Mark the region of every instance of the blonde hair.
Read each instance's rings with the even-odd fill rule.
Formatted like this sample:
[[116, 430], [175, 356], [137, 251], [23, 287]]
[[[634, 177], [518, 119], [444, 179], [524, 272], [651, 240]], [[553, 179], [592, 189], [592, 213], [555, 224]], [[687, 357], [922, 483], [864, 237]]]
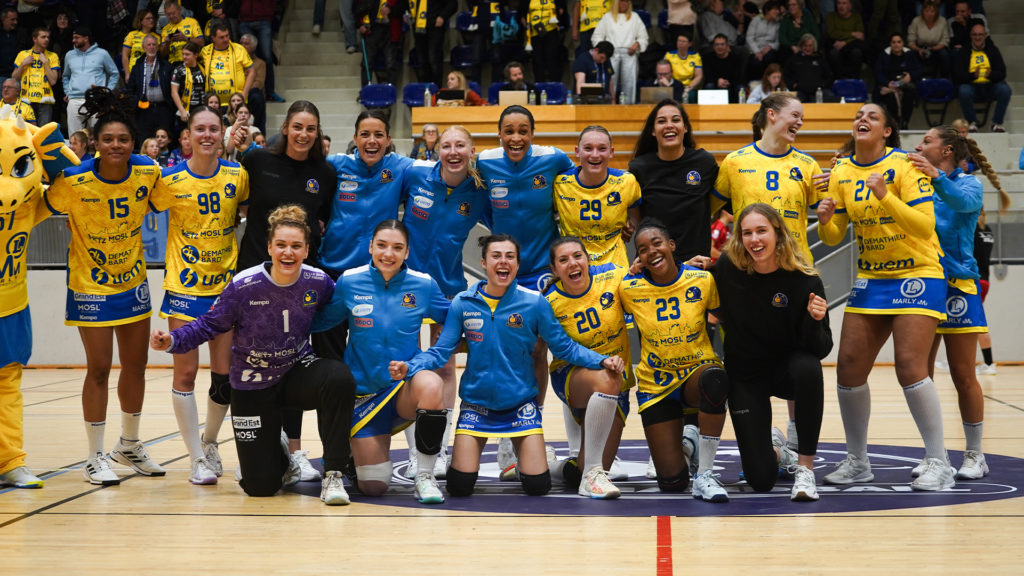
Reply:
[[981, 150], [976, 141], [970, 138], [965, 138], [969, 154], [979, 167], [984, 175], [986, 176], [999, 193], [999, 209], [1000, 213], [1005, 213], [1011, 205], [1011, 198], [1008, 193], [1003, 190], [998, 176]]
[[275, 209], [268, 217], [268, 243], [271, 241], [277, 229], [284, 227], [291, 227], [301, 230], [304, 234], [305, 240], [308, 245], [311, 235], [311, 230], [308, 224], [306, 211], [299, 205], [291, 204], [281, 206]]
[[613, 0], [610, 12], [612, 15], [614, 21], [618, 22], [620, 14], [625, 14], [627, 22], [631, 17], [633, 13], [633, 4], [632, 0], [626, 0], [629, 5], [627, 11], [623, 13], [619, 11], [619, 3], [617, 0]]
[[752, 260], [742, 242], [742, 225], [747, 216], [756, 213], [765, 217], [773, 228], [776, 234], [776, 256], [779, 267], [787, 271], [798, 271], [810, 276], [815, 276], [819, 273], [808, 260], [776, 210], [766, 203], [754, 203], [745, 207], [735, 219], [736, 232], [727, 243], [723, 251], [727, 253], [730, 260], [737, 268], [746, 271], [749, 275], [754, 272]]
[[142, 143], [140, 150], [142, 154], [148, 156], [146, 151], [150, 143], [154, 143], [157, 144], [158, 151], [159, 153], [159, 145], [155, 138], [146, 138]]
[[[476, 166], [476, 160], [474, 155], [471, 155], [468, 170], [468, 175], [474, 180], [474, 185], [478, 188], [487, 188]], [[469, 130], [465, 127], [461, 125], [452, 125], [445, 130], [438, 139], [437, 144], [439, 149], [441, 141], [443, 141], [446, 134], [453, 131], [458, 132], [465, 136], [469, 141], [471, 148], [473, 144], [473, 138]]]
[[457, 83], [459, 85], [455, 88], [458, 90], [468, 91], [468, 85], [467, 80], [463, 72], [456, 70], [454, 70], [449, 73], [449, 75], [455, 75], [458, 81]]

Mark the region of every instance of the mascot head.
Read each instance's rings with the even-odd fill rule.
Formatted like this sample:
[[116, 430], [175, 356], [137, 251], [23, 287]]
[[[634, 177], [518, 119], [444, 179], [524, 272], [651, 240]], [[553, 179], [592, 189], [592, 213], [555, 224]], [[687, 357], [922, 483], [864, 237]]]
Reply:
[[77, 157], [67, 146], [56, 122], [38, 128], [25, 122], [8, 108], [0, 113], [0, 212], [12, 212], [43, 192], [42, 184], [45, 174], [47, 182], [51, 181], [66, 167], [80, 164]]

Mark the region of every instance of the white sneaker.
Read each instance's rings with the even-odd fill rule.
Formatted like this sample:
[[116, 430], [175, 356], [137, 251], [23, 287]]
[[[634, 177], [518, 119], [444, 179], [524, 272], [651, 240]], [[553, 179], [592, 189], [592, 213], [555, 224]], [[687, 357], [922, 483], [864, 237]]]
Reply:
[[976, 367], [976, 375], [990, 375], [992, 376], [997, 375], [996, 363], [988, 364], [983, 362]]
[[914, 480], [911, 484], [912, 490], [927, 491], [936, 491], [946, 489], [955, 486], [954, 471], [945, 459], [935, 458], [926, 458], [926, 467], [919, 477]]
[[446, 479], [446, 475], [449, 464], [449, 457], [446, 449], [442, 449], [438, 454], [434, 464], [433, 471], [435, 479], [441, 480]]
[[918, 465], [914, 467], [911, 473], [912, 478], [916, 478], [920, 476], [924, 471], [927, 467], [925, 459], [922, 459]]
[[37, 489], [43, 487], [43, 481], [37, 477], [25, 466], [20, 466], [0, 475], [0, 487], [9, 486], [25, 489]]
[[649, 479], [657, 479], [657, 473], [655, 465], [653, 461], [653, 457], [650, 457], [647, 466], [647, 468], [645, 473], [645, 477]]
[[979, 479], [989, 474], [989, 468], [986, 462], [984, 454], [979, 451], [971, 450], [964, 451], [964, 458], [963, 463], [960, 469], [956, 474], [956, 479], [967, 480]]
[[595, 499], [611, 499], [618, 498], [621, 494], [620, 490], [609, 479], [607, 474], [600, 465], [596, 465], [587, 471], [578, 489], [578, 495]]
[[88, 459], [83, 469], [83, 474], [86, 480], [92, 484], [108, 486], [121, 484], [118, 476], [111, 470], [109, 461], [103, 453], [97, 452], [94, 456]]
[[628, 474], [622, 467], [620, 458], [616, 455], [610, 468], [607, 472], [609, 480], [613, 482], [618, 481], [624, 481], [628, 480]]
[[205, 459], [211, 471], [218, 477], [222, 476], [223, 472], [223, 463], [219, 453], [218, 444], [215, 442], [210, 442], [202, 441], [201, 444]]
[[109, 454], [109, 458], [118, 463], [131, 468], [140, 474], [147, 476], [164, 476], [166, 473], [164, 469], [152, 461], [144, 445], [140, 441], [127, 442], [120, 438], [118, 442], [114, 447]]
[[416, 474], [414, 495], [417, 501], [424, 504], [440, 504], [444, 502], [444, 497], [435, 478], [431, 473], [424, 472]]
[[550, 469], [558, 460], [556, 451], [553, 446], [549, 444], [545, 444], [545, 450], [546, 460]]
[[343, 485], [343, 477], [341, 473], [337, 471], [327, 471], [323, 479], [320, 498], [322, 502], [330, 506], [347, 505], [351, 502], [349, 496]]
[[711, 502], [720, 503], [729, 501], [728, 493], [710, 469], [694, 477], [691, 491], [693, 498]]
[[791, 501], [817, 501], [819, 498], [816, 488], [816, 480], [813, 471], [802, 465], [796, 465], [791, 467], [790, 472], [794, 479], [794, 483], [791, 492]]
[[947, 362], [941, 359], [937, 359], [934, 364], [935, 370], [943, 372], [949, 372], [949, 367]]
[[786, 444], [789, 449], [795, 452], [797, 451], [799, 446], [798, 441], [798, 432], [797, 432], [795, 420], [789, 420], [787, 425]]
[[321, 25], [317, 24], [315, 24], [312, 29], [312, 34], [315, 36], [319, 36], [321, 32]]
[[282, 482], [285, 487], [294, 485], [300, 481], [301, 477], [301, 469], [297, 461], [293, 459], [289, 449], [288, 438], [282, 430], [281, 437], [281, 445], [288, 462], [287, 467], [282, 476]]
[[699, 430], [697, 426], [693, 425], [685, 425], [683, 429], [683, 450], [689, 470], [689, 475], [692, 477], [696, 475], [699, 463]]
[[415, 444], [409, 446], [408, 451], [408, 464], [404, 472], [404, 477], [411, 480], [415, 479], [418, 467], [418, 451], [416, 448]]
[[791, 467], [798, 465], [798, 457], [796, 453], [788, 447], [786, 438], [778, 427], [772, 427], [771, 432], [772, 444], [778, 452], [778, 468], [783, 471], [786, 476], [789, 477]]
[[824, 477], [825, 483], [836, 485], [846, 485], [854, 483], [865, 483], [870, 482], [874, 479], [869, 460], [865, 458], [863, 460], [852, 454], [848, 454], [844, 460], [838, 464], [836, 470]]
[[516, 466], [518, 461], [511, 439], [507, 437], [499, 438], [497, 456], [498, 467], [501, 471], [499, 478], [503, 481], [511, 481], [515, 479], [517, 474]]
[[290, 459], [300, 468], [300, 481], [313, 481], [322, 479], [319, 471], [314, 468], [308, 459], [308, 451], [302, 450], [297, 450], [290, 455]]
[[209, 463], [205, 457], [198, 457], [192, 463], [191, 472], [189, 480], [193, 485], [213, 485], [217, 483], [217, 476]]

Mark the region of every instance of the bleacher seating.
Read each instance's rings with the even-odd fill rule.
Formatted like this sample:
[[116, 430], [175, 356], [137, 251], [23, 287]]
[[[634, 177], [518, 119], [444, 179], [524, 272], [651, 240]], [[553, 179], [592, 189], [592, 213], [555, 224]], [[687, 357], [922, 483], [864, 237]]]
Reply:
[[432, 82], [427, 83], [409, 83], [404, 86], [402, 100], [404, 104], [411, 108], [424, 106], [424, 93], [426, 88], [429, 88], [431, 95], [435, 94], [438, 90], [438, 86]]
[[360, 94], [360, 101], [363, 106], [367, 108], [387, 108], [394, 105], [397, 99], [397, 91], [395, 85], [389, 84], [368, 84], [362, 87]]
[[833, 84], [832, 91], [837, 98], [845, 99], [847, 103], [860, 103], [867, 102], [868, 98], [868, 92], [867, 87], [864, 81], [859, 79], [837, 79]]
[[[945, 123], [945, 118], [949, 102], [954, 98], [955, 94], [952, 82], [944, 78], [925, 78], [918, 85], [918, 93], [922, 101], [921, 105], [926, 121], [931, 128]], [[937, 121], [932, 121], [935, 114], [939, 114]]]
[[536, 84], [536, 90], [539, 95], [542, 91], [546, 91], [547, 105], [560, 105], [566, 103], [567, 92], [565, 85], [560, 82], [541, 82]]

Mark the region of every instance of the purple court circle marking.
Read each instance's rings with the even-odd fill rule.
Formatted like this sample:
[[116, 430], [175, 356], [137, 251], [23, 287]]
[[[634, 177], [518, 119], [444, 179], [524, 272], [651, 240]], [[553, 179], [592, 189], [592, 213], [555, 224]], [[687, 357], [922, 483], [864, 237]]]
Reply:
[[[549, 496], [531, 497], [524, 494], [518, 481], [499, 482], [496, 460], [497, 443], [490, 442], [483, 451], [479, 481], [471, 498], [447, 498], [442, 505], [421, 505], [412, 496], [412, 481], [404, 477], [407, 454], [406, 450], [391, 450], [395, 466], [391, 486], [387, 494], [379, 498], [365, 497], [351, 490], [352, 502], [412, 508], [491, 513], [640, 517], [665, 515], [694, 516], [829, 513], [877, 511], [953, 505], [1020, 497], [1024, 492], [1024, 459], [986, 453], [990, 474], [980, 480], [958, 481], [954, 488], [939, 492], [917, 492], [910, 489], [911, 472], [923, 455], [923, 448], [874, 445], [869, 446], [874, 482], [847, 486], [826, 486], [822, 480], [846, 455], [844, 444], [819, 444], [815, 470], [820, 498], [818, 502], [792, 502], [789, 497], [792, 481], [781, 477], [772, 492], [757, 493], [740, 480], [740, 458], [735, 442], [723, 440], [716, 457], [715, 470], [729, 493], [729, 503], [715, 504], [693, 499], [688, 488], [684, 493], [670, 494], [660, 492], [655, 482], [644, 477], [649, 455], [645, 440], [622, 441], [619, 451], [620, 465], [629, 476], [629, 480], [616, 482], [623, 496], [613, 501], [592, 500], [579, 496], [556, 481]], [[288, 490], [319, 498], [320, 482], [302, 482]], [[560, 459], [568, 455], [566, 442], [552, 442]], [[960, 466], [963, 457], [961, 451], [949, 451], [952, 466]], [[319, 457], [313, 464], [322, 468]]]

